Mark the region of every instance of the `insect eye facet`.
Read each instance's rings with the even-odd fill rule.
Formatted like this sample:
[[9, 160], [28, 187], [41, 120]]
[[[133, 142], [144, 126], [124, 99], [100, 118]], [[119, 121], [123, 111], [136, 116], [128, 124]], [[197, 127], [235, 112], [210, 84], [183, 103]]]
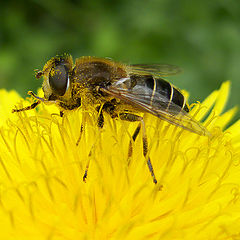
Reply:
[[69, 78], [68, 80], [68, 72], [66, 67], [64, 64], [60, 64], [58, 65], [53, 67], [50, 72], [49, 75], [49, 83], [54, 94], [61, 96], [63, 96], [67, 90]]

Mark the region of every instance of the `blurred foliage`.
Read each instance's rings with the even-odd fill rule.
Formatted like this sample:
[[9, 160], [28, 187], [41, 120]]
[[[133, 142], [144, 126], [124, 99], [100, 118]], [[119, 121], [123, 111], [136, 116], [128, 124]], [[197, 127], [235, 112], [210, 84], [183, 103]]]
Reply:
[[87, 0], [76, 1], [58, 0], [10, 0], [1, 2], [0, 17], [0, 88], [15, 89], [25, 97], [27, 90], [35, 90], [41, 86], [41, 82], [34, 78], [34, 69], [41, 69], [44, 64], [50, 57], [63, 53], [71, 53], [74, 58], [85, 55], [108, 57], [128, 63], [168, 63], [180, 66], [185, 71], [180, 75], [171, 78], [175, 85], [188, 90], [191, 94], [190, 101], [202, 100], [225, 80], [231, 80], [233, 86], [229, 107], [239, 103], [240, 82], [239, 84], [240, 69], [238, 65], [240, 61], [240, 3], [235, 0], [213, 0], [209, 1], [173, 0], [122, 0], [118, 1], [102, 0], [91, 1]]

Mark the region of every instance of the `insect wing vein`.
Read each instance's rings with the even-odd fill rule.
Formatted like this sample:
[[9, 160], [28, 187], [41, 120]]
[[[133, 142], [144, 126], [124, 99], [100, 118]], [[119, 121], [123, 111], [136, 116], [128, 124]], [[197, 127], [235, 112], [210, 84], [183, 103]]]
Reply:
[[[120, 80], [107, 88], [101, 88], [102, 91], [111, 95], [121, 100], [127, 104], [131, 105], [137, 109], [153, 114], [159, 118], [177, 126], [179, 126], [192, 132], [196, 133], [200, 135], [209, 135], [209, 133], [203, 125], [197, 121], [189, 114], [181, 109], [181, 107], [172, 102], [169, 103], [169, 101], [166, 97], [156, 91], [155, 95], [153, 100], [152, 95], [147, 93], [147, 89], [142, 86], [138, 87], [140, 88], [127, 89], [120, 86], [124, 82]], [[124, 81], [127, 81], [127, 77]]]
[[162, 64], [132, 64], [134, 65], [130, 65], [130, 71], [132, 74], [145, 75], [150, 75], [148, 74], [158, 77], [162, 77], [171, 75], [175, 75], [183, 71], [178, 67], [174, 65]]

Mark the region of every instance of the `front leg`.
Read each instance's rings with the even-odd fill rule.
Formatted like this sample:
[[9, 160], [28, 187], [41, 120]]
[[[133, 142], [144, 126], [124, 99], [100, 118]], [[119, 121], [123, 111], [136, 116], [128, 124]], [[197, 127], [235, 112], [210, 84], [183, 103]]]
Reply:
[[45, 102], [46, 100], [37, 96], [31, 91], [30, 92], [29, 90], [28, 95], [34, 96], [33, 97], [38, 100], [29, 106], [19, 109], [12, 109], [12, 113], [17, 112], [19, 112], [33, 109], [37, 107], [41, 102]]
[[31, 91], [28, 91], [28, 95], [30, 95], [36, 99], [38, 100], [29, 106], [19, 109], [12, 109], [12, 113], [17, 112], [19, 112], [33, 109], [37, 107], [41, 102], [48, 104], [52, 104], [54, 103], [56, 104], [57, 102], [53, 100], [47, 100], [36, 95]]
[[37, 102], [35, 102], [29, 106], [19, 109], [12, 109], [12, 113], [17, 112], [19, 112], [33, 109], [37, 107], [41, 102], [39, 99]]

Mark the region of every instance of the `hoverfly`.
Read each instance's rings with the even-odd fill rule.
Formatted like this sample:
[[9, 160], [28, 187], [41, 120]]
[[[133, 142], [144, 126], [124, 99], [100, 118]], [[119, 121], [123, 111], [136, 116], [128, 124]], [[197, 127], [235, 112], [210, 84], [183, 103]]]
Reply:
[[[148, 147], [143, 118], [137, 114], [147, 112], [161, 119], [195, 133], [202, 135], [209, 135], [209, 132], [197, 121], [189, 114], [189, 109], [186, 100], [181, 91], [165, 80], [162, 77], [178, 73], [181, 70], [176, 66], [156, 64], [149, 65], [143, 64], [127, 65], [103, 58], [89, 57], [83, 57], [76, 59], [75, 65], [70, 55], [55, 56], [47, 62], [41, 71], [37, 72], [36, 77], [38, 78], [43, 77], [43, 83], [42, 87], [44, 94], [44, 99], [37, 96], [32, 92], [28, 93], [38, 100], [30, 106], [20, 109], [13, 109], [13, 112], [17, 112], [32, 109], [42, 102], [45, 103], [55, 103], [60, 109], [61, 117], [66, 110], [72, 110], [88, 104], [94, 105], [99, 113], [97, 123], [100, 128], [103, 127], [104, 121], [103, 111], [108, 114], [114, 119], [117, 118], [128, 121], [139, 121], [139, 124], [131, 138], [134, 142], [142, 127], [143, 137], [143, 154], [146, 160], [154, 182], [157, 183], [151, 162], [149, 157], [147, 157]], [[132, 146], [130, 141], [128, 157], [132, 156]], [[87, 166], [83, 179], [85, 180], [87, 176], [87, 171], [89, 166]]]

